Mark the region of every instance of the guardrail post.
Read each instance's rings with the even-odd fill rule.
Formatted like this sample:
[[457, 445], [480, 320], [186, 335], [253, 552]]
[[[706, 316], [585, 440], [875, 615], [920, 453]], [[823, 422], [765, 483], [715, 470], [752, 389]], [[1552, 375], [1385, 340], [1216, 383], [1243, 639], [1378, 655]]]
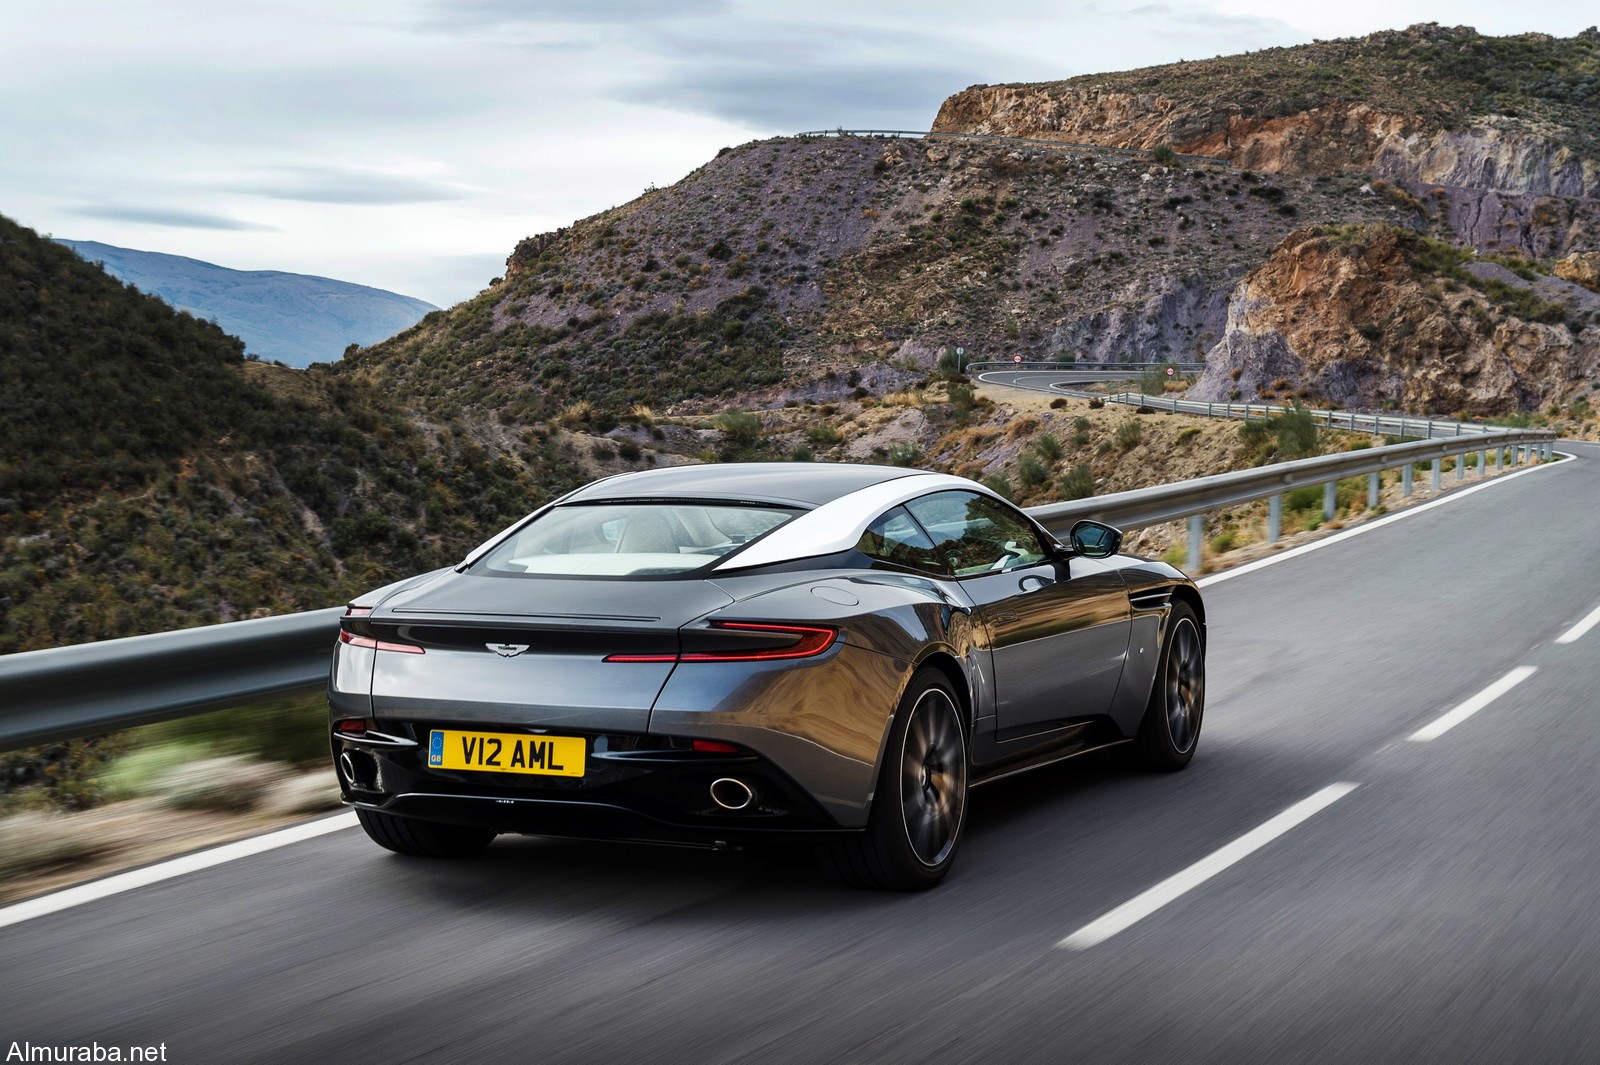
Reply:
[[1201, 569], [1203, 561], [1204, 533], [1204, 514], [1195, 514], [1188, 517], [1188, 572], [1197, 574]]
[[1269, 542], [1277, 542], [1281, 536], [1282, 505], [1283, 499], [1282, 494], [1274, 494], [1269, 500], [1268, 533]]
[[1455, 472], [1457, 481], [1462, 480], [1465, 476], [1467, 457], [1465, 453], [1455, 455]]
[[1410, 497], [1412, 494], [1413, 468], [1413, 462], [1407, 461], [1402, 467], [1402, 493], [1404, 497]]
[[1435, 457], [1431, 463], [1431, 487], [1436, 492], [1441, 489], [1442, 463], [1442, 457]]
[[1381, 486], [1380, 473], [1375, 471], [1368, 475], [1368, 509], [1374, 509], [1379, 505]]
[[1486, 450], [1479, 450], [1477, 454], [1477, 475], [1481, 480], [1486, 474]]
[[1331, 481], [1324, 484], [1323, 503], [1323, 518], [1324, 522], [1332, 520], [1336, 509], [1337, 495], [1337, 482]]
[[1349, 427], [1351, 431], [1356, 431], [1356, 413], [1351, 412], [1349, 420]]

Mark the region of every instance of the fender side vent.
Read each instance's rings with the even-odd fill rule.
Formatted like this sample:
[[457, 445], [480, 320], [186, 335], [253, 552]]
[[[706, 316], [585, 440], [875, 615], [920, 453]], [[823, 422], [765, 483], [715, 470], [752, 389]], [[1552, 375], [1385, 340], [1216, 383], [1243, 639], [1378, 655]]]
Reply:
[[1130, 595], [1130, 603], [1133, 609], [1140, 610], [1159, 610], [1167, 607], [1171, 598], [1172, 592], [1169, 588], [1142, 592]]

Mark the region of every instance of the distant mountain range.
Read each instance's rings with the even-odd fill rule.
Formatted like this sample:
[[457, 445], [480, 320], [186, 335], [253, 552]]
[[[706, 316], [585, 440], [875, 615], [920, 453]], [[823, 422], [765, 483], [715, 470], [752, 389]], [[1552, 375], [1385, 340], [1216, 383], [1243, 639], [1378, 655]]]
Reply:
[[298, 367], [339, 359], [349, 344], [368, 345], [387, 338], [411, 326], [437, 307], [420, 300], [384, 290], [321, 277], [278, 271], [241, 271], [182, 256], [126, 249], [94, 241], [59, 240], [90, 262], [99, 262], [113, 276], [202, 319], [213, 320], [226, 332], [244, 340], [248, 354]]

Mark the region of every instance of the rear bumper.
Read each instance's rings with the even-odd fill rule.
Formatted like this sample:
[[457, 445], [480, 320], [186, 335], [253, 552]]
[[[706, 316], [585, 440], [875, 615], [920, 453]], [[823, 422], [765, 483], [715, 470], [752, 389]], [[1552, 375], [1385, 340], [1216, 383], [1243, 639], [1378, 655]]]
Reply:
[[[580, 778], [429, 768], [425, 762], [429, 723], [379, 719], [379, 733], [416, 741], [416, 746], [377, 745], [334, 734], [332, 742], [335, 767], [346, 802], [357, 807], [438, 822], [488, 827], [500, 832], [671, 842], [709, 843], [777, 834], [812, 834], [846, 831], [801, 787], [768, 760], [753, 752], [713, 754], [684, 749], [663, 749], [657, 736], [586, 734], [586, 773]], [[755, 795], [747, 808], [724, 810], [711, 797], [711, 784], [728, 777], [745, 783]], [[497, 725], [482, 727], [491, 731], [522, 731]]]
[[855, 829], [798, 826], [792, 823], [781, 826], [726, 818], [717, 823], [687, 823], [664, 820], [627, 807], [607, 803], [525, 798], [495, 798], [430, 793], [396, 795], [381, 803], [350, 801], [351, 806], [435, 822], [489, 828], [496, 832], [638, 842], [715, 846], [724, 843], [800, 837], [820, 839], [863, 831]]

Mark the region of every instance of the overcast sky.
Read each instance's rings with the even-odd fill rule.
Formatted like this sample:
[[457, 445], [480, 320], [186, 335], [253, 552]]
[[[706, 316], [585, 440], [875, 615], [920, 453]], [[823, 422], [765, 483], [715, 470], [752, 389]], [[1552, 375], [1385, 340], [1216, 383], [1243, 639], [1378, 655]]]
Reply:
[[0, 30], [0, 212], [50, 235], [186, 255], [241, 269], [282, 269], [371, 284], [448, 306], [484, 288], [518, 239], [629, 200], [649, 185], [668, 185], [728, 145], [800, 130], [867, 127], [926, 130], [942, 98], [972, 83], [1053, 79], [1438, 21], [1499, 35], [1535, 30], [1569, 36], [1600, 20], [1591, 5], [1570, 0], [1363, 0], [1286, 4], [1279, 0], [1010, 0], [816, 0], [784, 4], [746, 0], [7, 0]]

